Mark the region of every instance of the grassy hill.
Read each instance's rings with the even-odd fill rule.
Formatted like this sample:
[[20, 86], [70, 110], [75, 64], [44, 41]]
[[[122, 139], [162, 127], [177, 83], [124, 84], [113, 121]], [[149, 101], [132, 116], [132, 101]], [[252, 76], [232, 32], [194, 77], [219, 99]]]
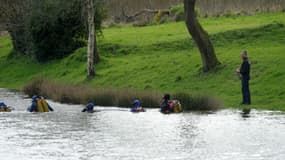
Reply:
[[252, 16], [226, 17], [201, 19], [201, 23], [210, 34], [216, 49], [217, 56], [222, 63], [216, 70], [209, 73], [203, 73], [200, 71], [201, 65], [201, 59], [197, 48], [189, 35], [183, 22], [143, 27], [139, 28], [130, 26], [109, 28], [103, 30], [103, 36], [99, 38], [100, 49], [102, 60], [96, 67], [97, 72], [97, 76], [94, 80], [90, 81], [86, 79], [86, 48], [82, 48], [62, 60], [57, 60], [44, 64], [40, 64], [24, 56], [10, 54], [12, 47], [11, 41], [9, 37], [0, 37], [0, 87], [18, 89], [30, 80], [40, 76], [59, 81], [74, 84], [85, 84], [92, 87], [115, 88], [134, 88], [140, 90], [153, 90], [161, 92], [179, 92], [204, 93], [213, 95], [218, 97], [224, 101], [224, 107], [238, 107], [241, 99], [240, 86], [240, 82], [235, 73], [235, 69], [240, 66], [241, 61], [239, 56], [240, 50], [248, 50], [250, 59], [252, 66], [252, 72], [251, 89], [254, 108], [264, 109], [285, 110], [285, 69], [285, 13], [277, 13], [275, 14], [260, 14]]

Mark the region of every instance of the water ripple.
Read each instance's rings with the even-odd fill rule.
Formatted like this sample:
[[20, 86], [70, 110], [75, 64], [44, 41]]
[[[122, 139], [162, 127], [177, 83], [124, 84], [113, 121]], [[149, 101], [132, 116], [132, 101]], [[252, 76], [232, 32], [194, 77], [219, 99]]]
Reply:
[[68, 105], [60, 104], [49, 101], [56, 111], [51, 113], [42, 113], [32, 114], [25, 111], [27, 106], [31, 103], [29, 99], [23, 99], [23, 95], [18, 93], [0, 89], [0, 100], [5, 100], [6, 103], [14, 107], [16, 110], [10, 113], [0, 113], [0, 157], [5, 157], [5, 160], [39, 160], [98, 160], [102, 159], [111, 160], [123, 159], [130, 160], [136, 159], [137, 160], [152, 159], [157, 160], [224, 160], [281, 160], [285, 159], [285, 116], [283, 112], [260, 111], [253, 111], [248, 119], [241, 116], [240, 111], [234, 110], [225, 110], [215, 113], [188, 113], [169, 115], [162, 115], [155, 109], [145, 113], [133, 114], [124, 109], [99, 107], [100, 112], [92, 114], [80, 113], [82, 106], [78, 105]]

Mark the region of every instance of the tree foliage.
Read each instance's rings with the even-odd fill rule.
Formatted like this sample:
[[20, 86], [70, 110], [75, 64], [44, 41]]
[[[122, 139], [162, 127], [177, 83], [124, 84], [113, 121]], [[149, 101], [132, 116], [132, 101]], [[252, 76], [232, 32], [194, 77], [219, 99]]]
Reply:
[[[82, 0], [10, 0], [14, 2], [7, 0], [1, 0], [5, 5], [6, 9], [4, 12], [1, 8], [0, 14], [2, 10], [4, 15], [8, 15], [7, 28], [12, 38], [15, 51], [35, 58], [40, 61], [48, 61], [46, 60], [61, 58], [67, 55], [76, 49], [84, 45], [88, 34], [86, 18], [84, 11], [84, 6]], [[105, 17], [104, 9], [97, 9], [95, 15], [96, 19], [96, 29], [100, 32], [102, 19]], [[96, 0], [96, 5], [101, 4], [97, 6], [102, 8], [102, 1]], [[22, 4], [24, 5], [17, 5]]]

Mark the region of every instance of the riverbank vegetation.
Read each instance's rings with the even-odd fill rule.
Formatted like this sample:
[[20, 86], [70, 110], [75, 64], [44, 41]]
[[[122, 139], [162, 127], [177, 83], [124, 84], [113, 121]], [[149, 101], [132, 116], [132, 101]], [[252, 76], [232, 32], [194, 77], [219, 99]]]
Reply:
[[[133, 99], [139, 99], [144, 107], [149, 108], [158, 108], [162, 99], [163, 94], [157, 92], [149, 91], [137, 91], [133, 89], [107, 89], [99, 88], [95, 89], [87, 86], [81, 85], [70, 85], [59, 83], [42, 78], [37, 79], [33, 80], [24, 86], [22, 89], [23, 92], [31, 97], [34, 95], [41, 95], [45, 97], [62, 103], [77, 104], [84, 104], [90, 101], [97, 103], [95, 105], [104, 106], [132, 107]], [[202, 95], [192, 95], [188, 93], [177, 93], [173, 95], [173, 99], [178, 99], [184, 107], [185, 111], [190, 110], [215, 110], [219, 108], [220, 102], [216, 99], [210, 96]]]
[[86, 48], [84, 47], [77, 50], [68, 56], [61, 60], [54, 60], [44, 63], [40, 63], [23, 55], [12, 52], [12, 46], [10, 38], [6, 36], [0, 38], [0, 87], [19, 89], [31, 80], [37, 77], [43, 77], [63, 83], [88, 86], [87, 88], [99, 88], [132, 89], [138, 91], [142, 91], [160, 93], [184, 93], [214, 95], [224, 102], [223, 107], [230, 108], [240, 108], [239, 104], [241, 99], [240, 82], [235, 73], [235, 69], [240, 65], [241, 61], [239, 55], [241, 50], [248, 50], [252, 68], [251, 90], [252, 94], [253, 108], [279, 110], [285, 110], [285, 88], [283, 84], [285, 77], [285, 62], [285, 56], [283, 53], [285, 50], [285, 17], [284, 13], [276, 13], [272, 14], [259, 14], [252, 16], [236, 16], [213, 18], [204, 18], [200, 19], [201, 24], [209, 33], [215, 47], [217, 55], [222, 64], [215, 70], [208, 73], [201, 72], [201, 59], [197, 48], [188, 33], [184, 22], [170, 23], [159, 25], [143, 27], [116, 27], [103, 29], [103, 36], [99, 38], [99, 50], [101, 54], [101, 62], [96, 66], [97, 72], [97, 77], [93, 80], [86, 79]]

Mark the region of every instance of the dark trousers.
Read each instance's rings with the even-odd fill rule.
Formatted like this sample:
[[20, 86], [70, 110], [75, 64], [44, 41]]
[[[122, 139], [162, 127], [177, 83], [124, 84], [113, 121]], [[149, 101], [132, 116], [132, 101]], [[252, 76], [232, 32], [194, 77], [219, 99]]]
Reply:
[[251, 104], [251, 97], [249, 87], [249, 79], [247, 78], [242, 78], [242, 95], [243, 97], [242, 104]]

